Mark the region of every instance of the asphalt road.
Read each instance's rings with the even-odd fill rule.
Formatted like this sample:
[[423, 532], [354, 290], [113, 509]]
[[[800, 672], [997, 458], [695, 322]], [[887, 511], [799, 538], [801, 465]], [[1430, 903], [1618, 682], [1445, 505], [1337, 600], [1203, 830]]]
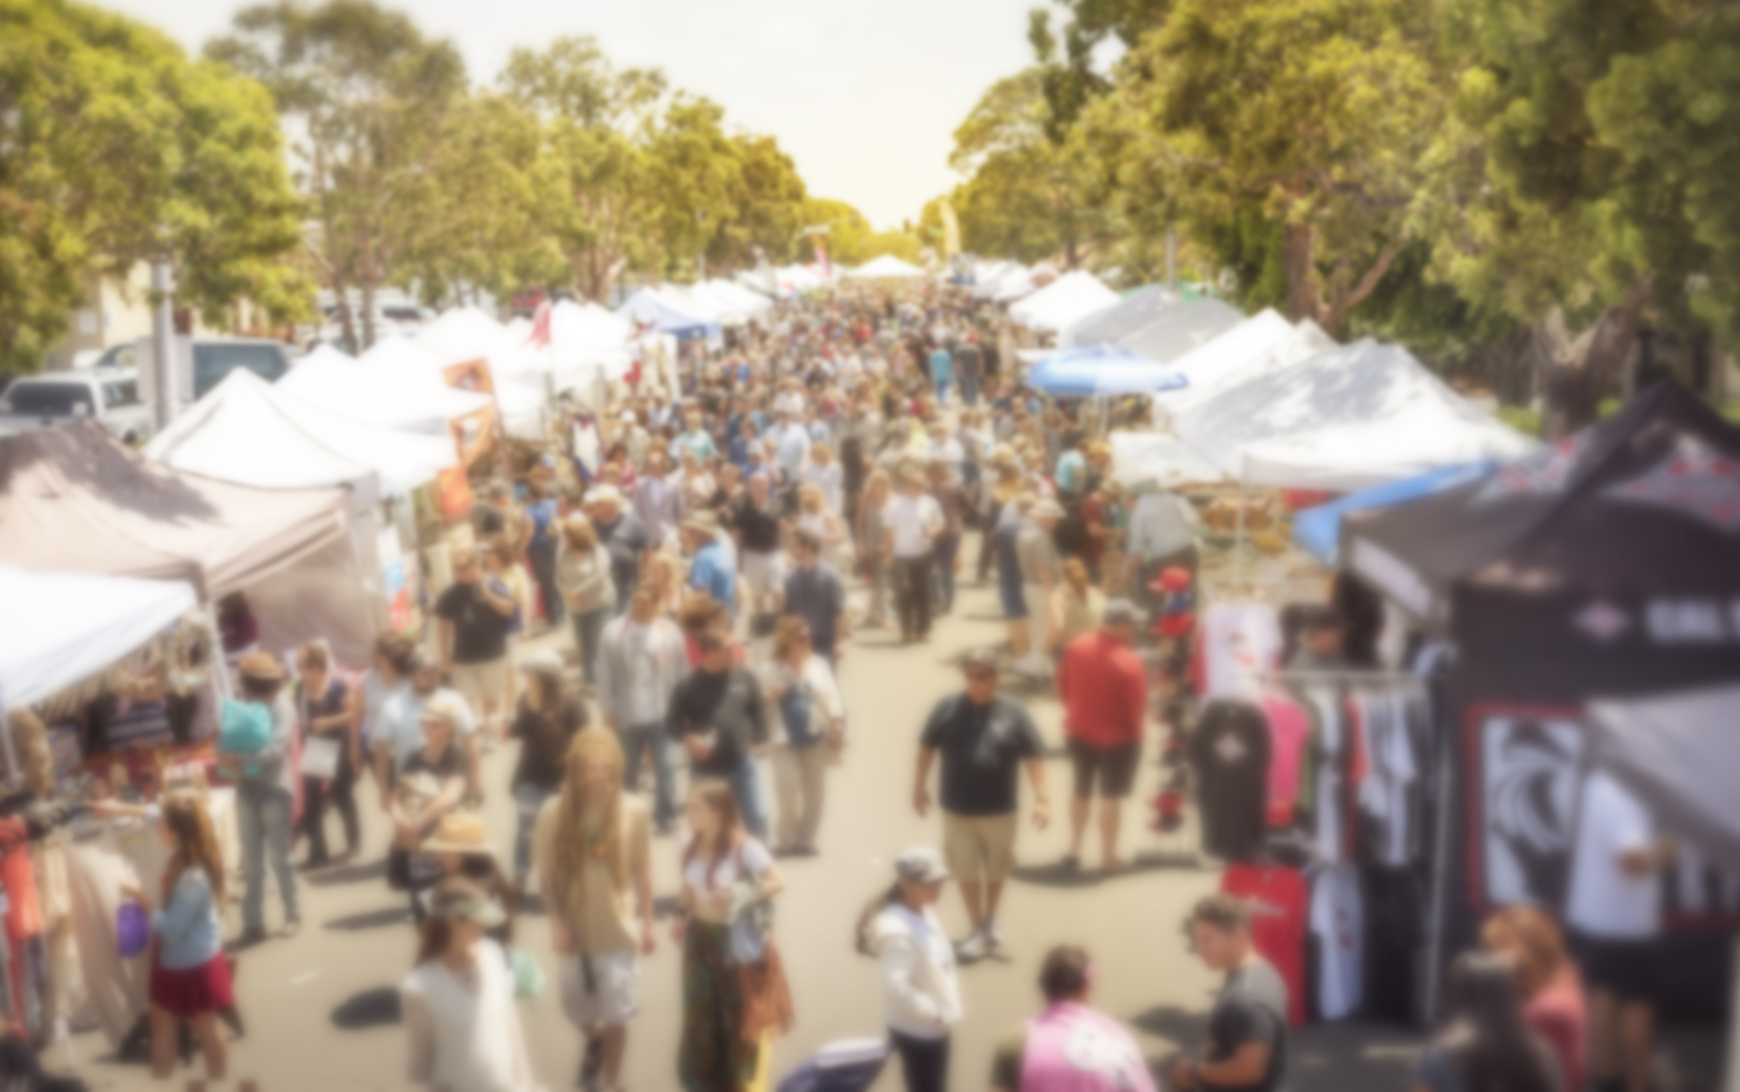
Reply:
[[[856, 635], [841, 668], [852, 733], [844, 765], [832, 771], [819, 858], [782, 863], [790, 889], [780, 900], [776, 928], [795, 999], [796, 1028], [778, 1047], [775, 1073], [780, 1074], [831, 1040], [882, 1033], [876, 964], [854, 953], [851, 933], [861, 907], [889, 882], [891, 858], [908, 845], [939, 841], [939, 820], [916, 817], [909, 803], [916, 736], [932, 703], [960, 684], [953, 658], [972, 645], [1001, 640], [992, 590], [966, 586], [953, 616], [939, 622], [930, 644], [901, 649], [885, 630]], [[1050, 944], [1082, 943], [1097, 957], [1096, 1004], [1135, 1026], [1145, 1049], [1156, 1059], [1198, 1041], [1213, 978], [1184, 948], [1182, 924], [1192, 901], [1215, 886], [1208, 867], [1163, 863], [1152, 856], [1164, 848], [1134, 807], [1126, 822], [1125, 853], [1147, 854], [1129, 874], [1066, 876], [1054, 868], [1065, 846], [1068, 763], [1058, 754], [1047, 763], [1055, 820], [1045, 832], [1024, 824], [1019, 847], [1023, 867], [1007, 894], [1001, 920], [1007, 955], [963, 970], [966, 1019], [954, 1036], [952, 1087], [983, 1090], [995, 1041], [1037, 1008], [1037, 965]], [[299, 936], [273, 940], [242, 954], [237, 992], [250, 1032], [232, 1048], [232, 1076], [257, 1081], [262, 1092], [405, 1088], [403, 1035], [384, 1000], [409, 969], [416, 940], [400, 894], [387, 890], [382, 867], [388, 832], [369, 792], [364, 794], [365, 852], [353, 863], [304, 876], [304, 926]], [[1396, 1027], [1348, 1024], [1305, 1030], [1291, 1046], [1294, 1091], [1403, 1089], [1420, 1036]], [[642, 965], [643, 1012], [631, 1028], [625, 1084], [636, 1092], [673, 1090], [680, 1023], [680, 956], [663, 933], [660, 949]], [[551, 991], [521, 1008], [537, 1073], [551, 1089], [573, 1087], [581, 1044]], [[511, 747], [487, 758], [487, 819], [504, 862], [511, 853], [514, 818], [506, 784], [514, 761]], [[108, 1062], [100, 1035], [77, 1037], [81, 1073], [95, 1088], [156, 1088], [142, 1069]], [[668, 837], [655, 842], [655, 884], [660, 897], [676, 892], [680, 842]], [[536, 913], [521, 917], [516, 943], [553, 968], [547, 925]], [[1060, 709], [1049, 696], [1024, 696], [1048, 741], [1062, 744]], [[1161, 780], [1151, 739], [1135, 800], [1150, 799]], [[952, 891], [940, 910], [955, 935], [964, 933], [964, 915]], [[893, 1090], [900, 1085], [892, 1064], [876, 1087]], [[1090, 831], [1088, 865], [1099, 855]]]

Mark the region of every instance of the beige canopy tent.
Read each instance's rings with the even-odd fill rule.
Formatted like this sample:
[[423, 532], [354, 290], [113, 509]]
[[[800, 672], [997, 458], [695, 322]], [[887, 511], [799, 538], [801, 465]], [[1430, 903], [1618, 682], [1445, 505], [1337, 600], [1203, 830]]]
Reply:
[[308, 638], [325, 637], [343, 662], [366, 663], [378, 615], [349, 540], [347, 493], [341, 489], [261, 490], [178, 471], [125, 448], [93, 423], [79, 422], [18, 436], [0, 452], [0, 562], [20, 566], [188, 582], [208, 602], [238, 591], [246, 594], [259, 621], [263, 646], [281, 652]]

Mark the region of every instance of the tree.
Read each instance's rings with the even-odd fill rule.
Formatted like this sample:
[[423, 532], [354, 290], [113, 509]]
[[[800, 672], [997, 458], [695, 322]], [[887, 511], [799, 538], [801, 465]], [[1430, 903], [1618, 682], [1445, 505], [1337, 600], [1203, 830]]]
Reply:
[[260, 87], [209, 63], [190, 63], [179, 47], [149, 28], [97, 9], [51, 0], [0, 0], [0, 371], [30, 370], [64, 333], [68, 314], [79, 302], [83, 274], [120, 275], [140, 261], [169, 260], [179, 271], [178, 297], [216, 325], [235, 301], [249, 296], [276, 320], [296, 319], [307, 307], [307, 283], [284, 258], [296, 248], [298, 227], [271, 102]]
[[665, 79], [657, 70], [615, 70], [591, 37], [557, 39], [545, 51], [515, 50], [499, 82], [508, 95], [541, 120], [549, 230], [578, 290], [593, 301], [606, 301], [618, 277], [631, 265], [646, 267], [657, 245], [650, 232], [654, 211], [650, 158], [645, 143], [654, 113], [665, 94]]
[[737, 164], [727, 201], [731, 212], [719, 224], [706, 252], [709, 262], [724, 266], [748, 267], [755, 264], [755, 250], [759, 247], [770, 261], [785, 264], [796, 251], [803, 222], [807, 190], [791, 158], [779, 146], [775, 137], [739, 135], [729, 138]]
[[1028, 38], [1041, 69], [1041, 88], [1047, 104], [1046, 133], [1054, 144], [1063, 145], [1091, 100], [1113, 89], [1113, 79], [1095, 69], [1095, 56], [1102, 44], [1115, 39], [1127, 50], [1134, 48], [1145, 34], [1162, 26], [1174, 0], [1054, 0], [1055, 5], [1070, 13], [1059, 34], [1054, 32], [1048, 9], [1037, 8], [1030, 10]]
[[[380, 8], [370, 0], [330, 0], [315, 9], [293, 0], [242, 9], [235, 18], [235, 34], [210, 43], [207, 54], [259, 79], [270, 89], [296, 137], [293, 147], [311, 229], [305, 236], [308, 254], [322, 281], [333, 293], [347, 345], [355, 352], [374, 343], [375, 292], [394, 275], [397, 263], [424, 248], [441, 226], [431, 216], [437, 203], [433, 172], [449, 111], [466, 91], [464, 65], [451, 42], [426, 40], [408, 16]], [[361, 298], [361, 329], [350, 300], [353, 288]]]
[[429, 306], [460, 302], [482, 290], [502, 298], [529, 284], [559, 283], [568, 280], [566, 264], [543, 214], [551, 202], [552, 175], [543, 156], [542, 131], [536, 116], [505, 96], [481, 92], [455, 105], [443, 120], [441, 135], [429, 162], [432, 185], [422, 207], [430, 230], [419, 235], [394, 268], [392, 282], [417, 289]]
[[1145, 178], [1147, 191], [1175, 208], [1199, 233], [1248, 240], [1262, 220], [1276, 225], [1286, 308], [1292, 319], [1312, 318], [1332, 333], [1353, 308], [1373, 292], [1409, 241], [1409, 210], [1418, 185], [1421, 155], [1444, 110], [1443, 78], [1433, 48], [1430, 7], [1401, 0], [1329, 0], [1303, 5], [1290, 0], [1179, 0], [1161, 30], [1145, 38], [1123, 63], [1115, 100], [1093, 107], [1103, 133], [1113, 134], [1114, 178]]
[[968, 177], [951, 196], [959, 221], [963, 248], [970, 252], [1031, 262], [1058, 255], [1070, 269], [1083, 263], [1088, 245], [1104, 236], [1105, 216], [1085, 199], [1086, 176], [1078, 159], [1051, 140], [1047, 132], [1049, 115], [1041, 69], [1033, 68], [992, 84], [954, 134], [955, 147], [949, 164]]
[[723, 131], [724, 109], [706, 98], [680, 94], [674, 97], [647, 140], [648, 178], [655, 204], [654, 232], [658, 245], [658, 260], [649, 271], [662, 276], [693, 275], [697, 261], [736, 214], [734, 198], [742, 193], [742, 164], [731, 141]]
[[1545, 432], [1556, 436], [1594, 420], [1600, 401], [1613, 390], [1647, 312], [1667, 326], [1690, 330], [1713, 321], [1734, 337], [1740, 263], [1734, 190], [1740, 88], [1734, 71], [1740, 52], [1740, 14], [1719, 0], [1629, 0], [1593, 9], [1572, 0], [1459, 0], [1450, 7], [1449, 33], [1463, 60], [1452, 114], [1435, 145], [1421, 216], [1434, 240], [1436, 268], [1476, 309], [1531, 324], [1538, 353], [1546, 365]]

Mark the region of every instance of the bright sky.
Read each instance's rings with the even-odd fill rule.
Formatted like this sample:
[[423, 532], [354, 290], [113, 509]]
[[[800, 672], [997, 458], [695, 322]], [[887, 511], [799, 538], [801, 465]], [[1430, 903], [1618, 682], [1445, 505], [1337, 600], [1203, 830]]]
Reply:
[[[515, 46], [539, 46], [560, 35], [593, 34], [618, 65], [662, 67], [673, 86], [708, 96], [725, 106], [729, 125], [774, 136], [795, 160], [813, 195], [848, 200], [882, 229], [918, 215], [924, 203], [958, 181], [947, 165], [954, 130], [990, 83], [1029, 64], [1026, 11], [1044, 0], [630, 0], [626, 2], [517, 0], [399, 0], [427, 32], [459, 43], [474, 82], [491, 82]], [[194, 50], [227, 29], [238, 0], [93, 0], [158, 26]]]

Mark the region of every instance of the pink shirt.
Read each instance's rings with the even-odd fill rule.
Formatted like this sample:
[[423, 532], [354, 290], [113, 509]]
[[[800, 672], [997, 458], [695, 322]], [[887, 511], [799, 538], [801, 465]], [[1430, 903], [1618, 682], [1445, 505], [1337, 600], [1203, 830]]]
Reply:
[[1271, 743], [1271, 756], [1267, 779], [1267, 795], [1271, 809], [1279, 804], [1294, 805], [1299, 798], [1300, 772], [1305, 746], [1309, 736], [1309, 721], [1303, 709], [1288, 698], [1271, 695], [1262, 699]]
[[1127, 1030], [1114, 1020], [1086, 1006], [1065, 1001], [1051, 1006], [1029, 1022], [1023, 1053], [1020, 1092], [1156, 1092], [1144, 1058]]

